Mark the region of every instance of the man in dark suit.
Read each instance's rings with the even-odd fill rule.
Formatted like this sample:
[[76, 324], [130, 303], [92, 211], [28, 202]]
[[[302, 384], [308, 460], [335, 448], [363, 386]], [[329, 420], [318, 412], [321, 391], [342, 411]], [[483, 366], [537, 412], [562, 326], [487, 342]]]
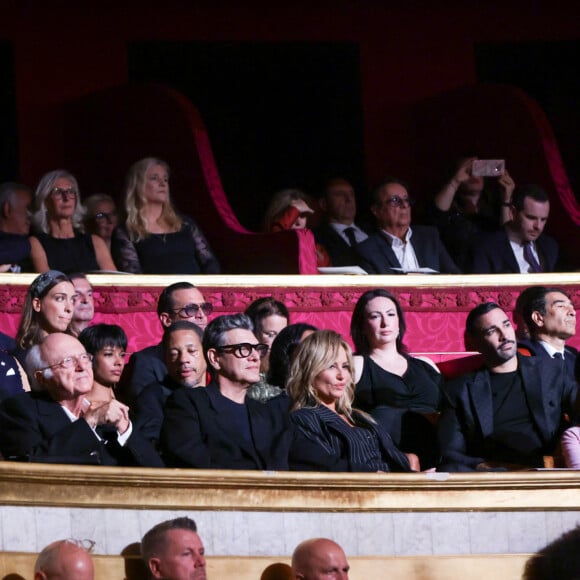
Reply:
[[549, 216], [550, 208], [549, 198], [543, 189], [533, 184], [516, 188], [511, 202], [511, 220], [507, 222], [502, 230], [482, 235], [474, 245], [472, 267], [473, 273], [534, 273], [555, 271], [559, 252], [557, 241], [543, 233]]
[[207, 365], [204, 357], [202, 344], [203, 332], [198, 326], [187, 320], [178, 320], [165, 329], [163, 336], [162, 343], [167, 374], [161, 382], [156, 381], [147, 385], [135, 402], [132, 412], [135, 422], [135, 426], [145, 437], [154, 442], [158, 442], [164, 416], [164, 407], [168, 397], [178, 389], [185, 387], [190, 388], [205, 386]]
[[429, 268], [437, 272], [453, 274], [461, 273], [449, 255], [440, 239], [436, 228], [427, 226], [411, 226], [411, 206], [413, 202], [404, 183], [396, 179], [387, 179], [374, 190], [371, 210], [381, 231], [372, 235], [365, 241], [357, 245], [358, 264], [370, 274], [379, 274], [402, 273], [409, 271], [415, 271], [421, 268]]
[[[159, 298], [157, 309], [159, 320], [164, 329], [169, 327], [175, 320], [188, 320], [204, 330], [208, 323], [208, 316], [212, 313], [213, 308], [211, 303], [206, 302], [201, 292], [192, 284], [188, 282], [178, 282], [164, 288]], [[161, 343], [147, 347], [133, 354], [125, 368], [119, 387], [120, 391], [119, 398], [132, 407], [145, 387], [154, 382], [161, 383], [167, 375], [167, 370], [164, 360], [163, 348]]]
[[281, 409], [246, 397], [247, 388], [259, 380], [260, 361], [268, 349], [267, 345], [259, 343], [254, 334], [251, 319], [245, 314], [221, 316], [212, 321], [205, 330], [203, 341], [204, 351], [212, 379], [209, 385], [204, 388], [177, 390], [167, 401], [165, 408], [165, 417], [161, 434], [161, 448], [169, 464], [183, 467], [238, 469], [287, 469], [290, 438], [287, 419]]
[[336, 267], [357, 265], [358, 257], [355, 250], [355, 245], [369, 238], [367, 231], [355, 223], [356, 215], [356, 200], [354, 190], [350, 182], [343, 178], [333, 178], [326, 183], [323, 196], [319, 201], [319, 205], [325, 216], [326, 221], [314, 230], [315, 240], [325, 248], [330, 258], [332, 265]]
[[26, 185], [10, 182], [0, 184], [0, 272], [20, 272], [29, 270], [29, 259], [31, 248], [28, 237], [31, 223], [30, 214], [30, 208], [32, 204], [32, 193]]
[[575, 348], [568, 345], [565, 342], [576, 334], [576, 311], [569, 297], [563, 290], [553, 287], [534, 286], [524, 290], [525, 298], [524, 303], [520, 305], [522, 317], [529, 332], [529, 338], [519, 339], [518, 344], [518, 350], [522, 353], [540, 357], [543, 362], [559, 365], [564, 367], [569, 376], [574, 376], [574, 368], [578, 352]]
[[84, 397], [91, 391], [93, 384], [92, 358], [76, 338], [62, 333], [52, 333], [39, 345], [32, 346], [26, 360], [29, 372], [34, 378], [33, 385], [34, 391], [5, 399], [0, 406], [0, 451], [5, 458], [25, 459], [55, 463], [100, 463], [108, 465], [131, 465], [163, 467], [162, 461], [150, 444], [133, 429], [127, 407], [115, 399], [99, 405], [92, 404]]
[[473, 309], [468, 316], [466, 324], [466, 336], [471, 345], [483, 355], [485, 368], [465, 375], [450, 382], [444, 390], [449, 407], [443, 412], [438, 424], [440, 446], [442, 454], [441, 471], [470, 471], [543, 466], [543, 456], [553, 453], [564, 426], [564, 412], [573, 415], [577, 388], [575, 382], [563, 372], [561, 367], [543, 364], [540, 358], [517, 355], [514, 328], [504, 311], [495, 303], [484, 303]]

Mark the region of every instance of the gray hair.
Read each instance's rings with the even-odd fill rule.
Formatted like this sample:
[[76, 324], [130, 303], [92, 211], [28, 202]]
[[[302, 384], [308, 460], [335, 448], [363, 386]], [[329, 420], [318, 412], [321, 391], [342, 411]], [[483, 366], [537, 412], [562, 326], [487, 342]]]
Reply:
[[18, 191], [25, 191], [31, 193], [30, 188], [23, 184], [18, 183], [14, 182], [5, 182], [0, 185], [0, 210], [5, 203], [8, 202], [12, 208], [14, 205]]
[[203, 340], [203, 347], [205, 354], [210, 349], [225, 345], [225, 333], [231, 330], [240, 329], [248, 330], [254, 333], [254, 326], [250, 317], [245, 314], [239, 314], [223, 315], [216, 318], [208, 324], [205, 330]]
[[84, 232], [83, 218], [86, 211], [80, 201], [80, 194], [77, 179], [69, 172], [62, 169], [57, 169], [43, 175], [37, 186], [35, 194], [35, 211], [32, 219], [36, 228], [45, 233], [50, 234], [49, 229], [46, 204], [46, 200], [54, 188], [55, 184], [58, 179], [67, 179], [72, 182], [74, 187], [77, 192], [75, 210], [73, 216], [73, 227], [78, 230]]
[[44, 389], [37, 380], [36, 375], [36, 371], [43, 370], [43, 375], [46, 379], [50, 379], [53, 375], [52, 369], [46, 368], [48, 365], [42, 354], [41, 348], [39, 344], [34, 344], [29, 350], [25, 359], [25, 368], [30, 381], [31, 391], [41, 391]]
[[197, 533], [197, 527], [195, 521], [188, 517], [181, 517], [161, 522], [149, 530], [143, 537], [141, 544], [141, 555], [146, 565], [151, 558], [163, 552], [165, 548], [166, 538], [167, 532], [171, 530], [186, 530]]

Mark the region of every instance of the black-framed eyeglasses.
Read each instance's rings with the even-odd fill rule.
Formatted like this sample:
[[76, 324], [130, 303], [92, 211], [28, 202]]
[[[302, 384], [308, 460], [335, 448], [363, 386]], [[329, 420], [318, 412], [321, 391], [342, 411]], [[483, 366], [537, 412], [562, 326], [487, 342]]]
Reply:
[[66, 188], [55, 187], [51, 191], [51, 195], [55, 198], [59, 199], [62, 201], [66, 201], [69, 197], [75, 199], [78, 193], [76, 189], [72, 187]]
[[117, 212], [99, 212], [95, 214], [95, 220], [101, 221], [102, 220], [106, 220], [108, 223], [112, 223], [113, 218], [117, 218]]
[[384, 203], [392, 206], [401, 208], [406, 207], [411, 207], [415, 204], [415, 200], [410, 197], [404, 197], [394, 196], [384, 201]]
[[227, 345], [216, 347], [216, 350], [221, 353], [233, 354], [235, 357], [240, 359], [249, 357], [254, 349], [258, 354], [261, 359], [266, 355], [269, 349], [269, 345], [262, 343], [255, 344], [245, 343], [238, 343], [240, 344]]
[[208, 302], [204, 302], [200, 304], [190, 303], [181, 308], [171, 310], [181, 318], [190, 318], [196, 316], [200, 310], [208, 317], [213, 311], [213, 305]]
[[92, 363], [93, 355], [87, 352], [76, 355], [70, 355], [64, 358], [59, 362], [37, 370], [42, 371], [59, 367], [61, 368], [68, 369], [73, 368], [80, 364], [83, 366], [88, 365]]

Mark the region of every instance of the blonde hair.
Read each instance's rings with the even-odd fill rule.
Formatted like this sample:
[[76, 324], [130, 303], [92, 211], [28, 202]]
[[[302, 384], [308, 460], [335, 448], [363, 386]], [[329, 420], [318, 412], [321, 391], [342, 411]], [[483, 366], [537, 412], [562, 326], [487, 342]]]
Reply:
[[32, 217], [32, 222], [37, 229], [47, 234], [50, 234], [46, 204], [47, 197], [51, 194], [58, 179], [66, 179], [71, 182], [76, 192], [76, 197], [75, 210], [72, 219], [74, 229], [84, 232], [83, 218], [85, 213], [85, 209], [80, 200], [80, 193], [77, 180], [70, 172], [62, 169], [58, 169], [47, 173], [42, 176], [36, 188], [34, 200], [34, 213]]
[[298, 345], [292, 359], [286, 389], [292, 401], [290, 411], [294, 411], [302, 408], [313, 408], [321, 404], [318, 394], [313, 384], [317, 376], [332, 365], [337, 359], [340, 349], [344, 349], [351, 372], [351, 379], [344, 389], [343, 393], [336, 403], [336, 411], [351, 418], [355, 386], [353, 377], [354, 366], [351, 348], [341, 335], [331, 330], [319, 330], [310, 335]]
[[[145, 213], [147, 202], [144, 195], [146, 172], [154, 165], [160, 165], [169, 173], [169, 166], [163, 161], [152, 156], [138, 161], [131, 166], [127, 176], [125, 198], [125, 206], [127, 217], [126, 226], [131, 242], [140, 241], [149, 236], [149, 225]], [[177, 214], [171, 203], [168, 190], [167, 197], [163, 205], [160, 220], [167, 224], [171, 231], [176, 232], [182, 228], [182, 220]]]
[[305, 201], [310, 206], [312, 205], [307, 195], [299, 189], [284, 189], [274, 194], [267, 209], [263, 219], [263, 230], [266, 232], [272, 232], [275, 223], [283, 214], [286, 209], [291, 205], [292, 201], [300, 199]]

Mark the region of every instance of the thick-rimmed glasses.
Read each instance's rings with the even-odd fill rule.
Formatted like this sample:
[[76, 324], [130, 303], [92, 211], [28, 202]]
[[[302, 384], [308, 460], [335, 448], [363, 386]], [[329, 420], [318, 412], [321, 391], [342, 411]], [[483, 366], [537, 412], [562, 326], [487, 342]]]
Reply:
[[66, 201], [69, 198], [75, 199], [78, 193], [75, 188], [71, 187], [72, 188], [64, 188], [56, 187], [51, 190], [51, 196], [62, 201]]
[[42, 371], [49, 369], [58, 368], [70, 369], [75, 367], [79, 364], [83, 366], [89, 365], [93, 359], [93, 355], [85, 352], [77, 355], [70, 355], [65, 357], [57, 363], [48, 366], [37, 370]]
[[181, 308], [171, 310], [181, 318], [190, 318], [196, 316], [200, 310], [207, 316], [213, 312], [213, 306], [210, 302], [206, 302], [199, 304], [193, 304], [195, 303], [188, 304]]
[[238, 344], [219, 346], [221, 347], [216, 347], [216, 351], [223, 353], [233, 354], [235, 357], [240, 359], [249, 357], [254, 349], [258, 354], [261, 359], [266, 355], [269, 349], [269, 345], [262, 343], [255, 344], [245, 343], [238, 343]]

